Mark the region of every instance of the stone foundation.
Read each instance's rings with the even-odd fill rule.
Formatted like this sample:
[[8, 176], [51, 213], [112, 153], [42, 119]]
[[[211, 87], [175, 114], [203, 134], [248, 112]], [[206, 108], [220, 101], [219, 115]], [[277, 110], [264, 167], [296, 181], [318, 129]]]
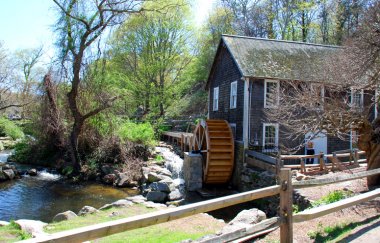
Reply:
[[202, 178], [203, 174], [202, 172], [203, 168], [202, 163], [202, 157], [200, 154], [196, 154], [185, 152], [184, 155], [184, 159], [183, 170], [185, 182], [185, 186], [188, 191], [195, 191], [202, 188]]

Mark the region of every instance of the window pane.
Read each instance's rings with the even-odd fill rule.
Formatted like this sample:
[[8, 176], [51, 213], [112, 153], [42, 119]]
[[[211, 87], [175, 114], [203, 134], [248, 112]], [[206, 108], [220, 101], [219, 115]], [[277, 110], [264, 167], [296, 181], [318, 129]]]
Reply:
[[278, 97], [278, 91], [277, 87], [278, 83], [276, 82], [266, 82], [266, 106], [275, 106], [277, 105]]
[[272, 149], [276, 147], [276, 128], [275, 126], [267, 125], [269, 126], [265, 126], [265, 130], [264, 149]]

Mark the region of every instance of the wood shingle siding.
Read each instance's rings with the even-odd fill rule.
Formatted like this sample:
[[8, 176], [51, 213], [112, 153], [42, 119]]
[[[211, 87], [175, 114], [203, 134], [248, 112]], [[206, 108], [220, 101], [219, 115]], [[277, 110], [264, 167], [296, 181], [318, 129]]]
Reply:
[[[210, 101], [214, 101], [213, 95], [213, 91], [215, 87], [219, 87], [219, 102], [217, 111], [213, 111], [213, 106], [212, 102], [209, 102], [209, 119], [221, 119], [226, 120], [230, 123], [236, 123], [236, 140], [242, 140], [243, 105], [244, 99], [244, 81], [241, 80], [241, 75], [238, 68], [231, 55], [225, 47], [222, 47], [219, 51], [216, 57], [216, 63], [214, 63], [215, 67], [211, 75], [210, 80], [209, 93], [210, 97]], [[230, 101], [231, 83], [237, 80], [237, 105], [235, 109], [230, 109]]]

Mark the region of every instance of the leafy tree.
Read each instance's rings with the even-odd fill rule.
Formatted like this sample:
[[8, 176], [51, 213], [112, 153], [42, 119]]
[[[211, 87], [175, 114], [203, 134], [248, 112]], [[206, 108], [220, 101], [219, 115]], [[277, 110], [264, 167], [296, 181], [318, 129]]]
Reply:
[[114, 36], [112, 53], [114, 53], [114, 59], [121, 67], [120, 71], [127, 74], [128, 77], [126, 85], [133, 90], [134, 99], [140, 102], [136, 105], [142, 105], [145, 114], [151, 112], [160, 116], [164, 116], [166, 108], [173, 96], [173, 90], [178, 83], [180, 75], [189, 63], [191, 59], [188, 51], [189, 47], [188, 40], [190, 36], [189, 28], [186, 22], [186, 17], [188, 14], [188, 4], [184, 1], [173, 1], [164, 0], [151, 3], [147, 3], [143, 6], [147, 8], [155, 8], [166, 4], [178, 4], [177, 7], [165, 12], [146, 12], [132, 17], [118, 29]]
[[44, 68], [37, 66], [41, 60], [43, 53], [43, 47], [39, 47], [34, 49], [25, 49], [16, 51], [15, 56], [18, 68], [20, 69], [22, 74], [21, 77], [18, 77], [17, 88], [20, 102], [24, 105], [22, 109], [21, 117], [24, 118], [27, 113], [30, 117], [30, 113], [29, 109], [33, 100], [34, 96], [36, 96], [39, 80], [42, 80], [42, 73], [44, 73]]
[[[71, 159], [76, 170], [79, 171], [81, 166], [81, 162], [78, 150], [78, 138], [82, 131], [85, 121], [89, 118], [99, 113], [112, 105], [112, 102], [118, 97], [103, 91], [102, 95], [97, 96], [97, 106], [89, 110], [82, 109], [79, 102], [79, 96], [82, 89], [82, 82], [86, 74], [86, 66], [100, 56], [100, 48], [101, 44], [100, 39], [101, 35], [111, 27], [122, 23], [130, 14], [141, 12], [141, 1], [133, 0], [108, 0], [94, 1], [72, 0], [53, 0], [57, 7], [59, 14], [59, 18], [56, 25], [59, 37], [57, 45], [60, 50], [59, 58], [63, 66], [65, 77], [70, 84], [70, 88], [67, 94], [69, 109], [71, 113], [73, 121], [69, 139], [69, 148]], [[99, 48], [95, 51], [97, 43]], [[93, 54], [97, 54], [94, 58]]]

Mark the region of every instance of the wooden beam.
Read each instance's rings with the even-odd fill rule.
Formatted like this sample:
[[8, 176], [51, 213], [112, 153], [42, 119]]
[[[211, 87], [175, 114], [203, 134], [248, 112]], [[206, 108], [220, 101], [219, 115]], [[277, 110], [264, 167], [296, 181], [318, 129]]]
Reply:
[[246, 154], [256, 158], [265, 162], [271, 163], [271, 164], [275, 165], [276, 163], [276, 158], [269, 156], [265, 154], [260, 153], [255, 151], [249, 150], [248, 151], [247, 149]]
[[280, 172], [280, 184], [281, 188], [280, 195], [280, 211], [279, 213], [281, 218], [280, 233], [280, 243], [289, 243], [293, 242], [293, 208], [292, 210], [293, 204], [293, 192], [292, 181], [291, 170], [287, 168], [282, 168]]
[[376, 189], [376, 190], [365, 193], [364, 193], [360, 195], [345, 199], [329, 204], [318, 207], [312, 209], [306, 210], [297, 214], [293, 217], [295, 223], [306, 221], [320, 217], [340, 210], [349, 207], [368, 201], [377, 197], [380, 196], [380, 189]]
[[138, 228], [144, 227], [170, 221], [181, 218], [226, 207], [253, 200], [280, 194], [280, 186], [276, 185], [252, 191], [237, 194], [205, 201], [151, 213], [112, 221], [65, 231], [56, 233], [46, 236], [23, 241], [24, 243], [39, 242], [70, 242], [70, 243], [87, 241]]
[[254, 158], [247, 157], [246, 160], [247, 164], [250, 166], [256, 167], [264, 170], [269, 171], [273, 173], [276, 173], [276, 169], [274, 165], [267, 163], [261, 161]]
[[199, 243], [212, 243], [229, 242], [233, 241], [234, 242], [241, 242], [241, 238], [247, 238], [251, 239], [253, 237], [257, 234], [264, 231], [265, 233], [268, 229], [272, 231], [277, 228], [280, 224], [280, 219], [279, 217], [275, 217], [273, 218], [267, 219], [260, 222], [254, 225], [244, 228], [238, 229], [228, 233], [220, 235], [214, 236], [214, 237], [199, 241]]
[[297, 189], [302, 188], [312, 187], [330, 184], [348, 181], [352, 180], [359, 179], [370, 176], [380, 174], [380, 169], [373, 169], [375, 170], [371, 170], [348, 175], [343, 175], [330, 178], [318, 179], [299, 181], [293, 183], [293, 187]]

